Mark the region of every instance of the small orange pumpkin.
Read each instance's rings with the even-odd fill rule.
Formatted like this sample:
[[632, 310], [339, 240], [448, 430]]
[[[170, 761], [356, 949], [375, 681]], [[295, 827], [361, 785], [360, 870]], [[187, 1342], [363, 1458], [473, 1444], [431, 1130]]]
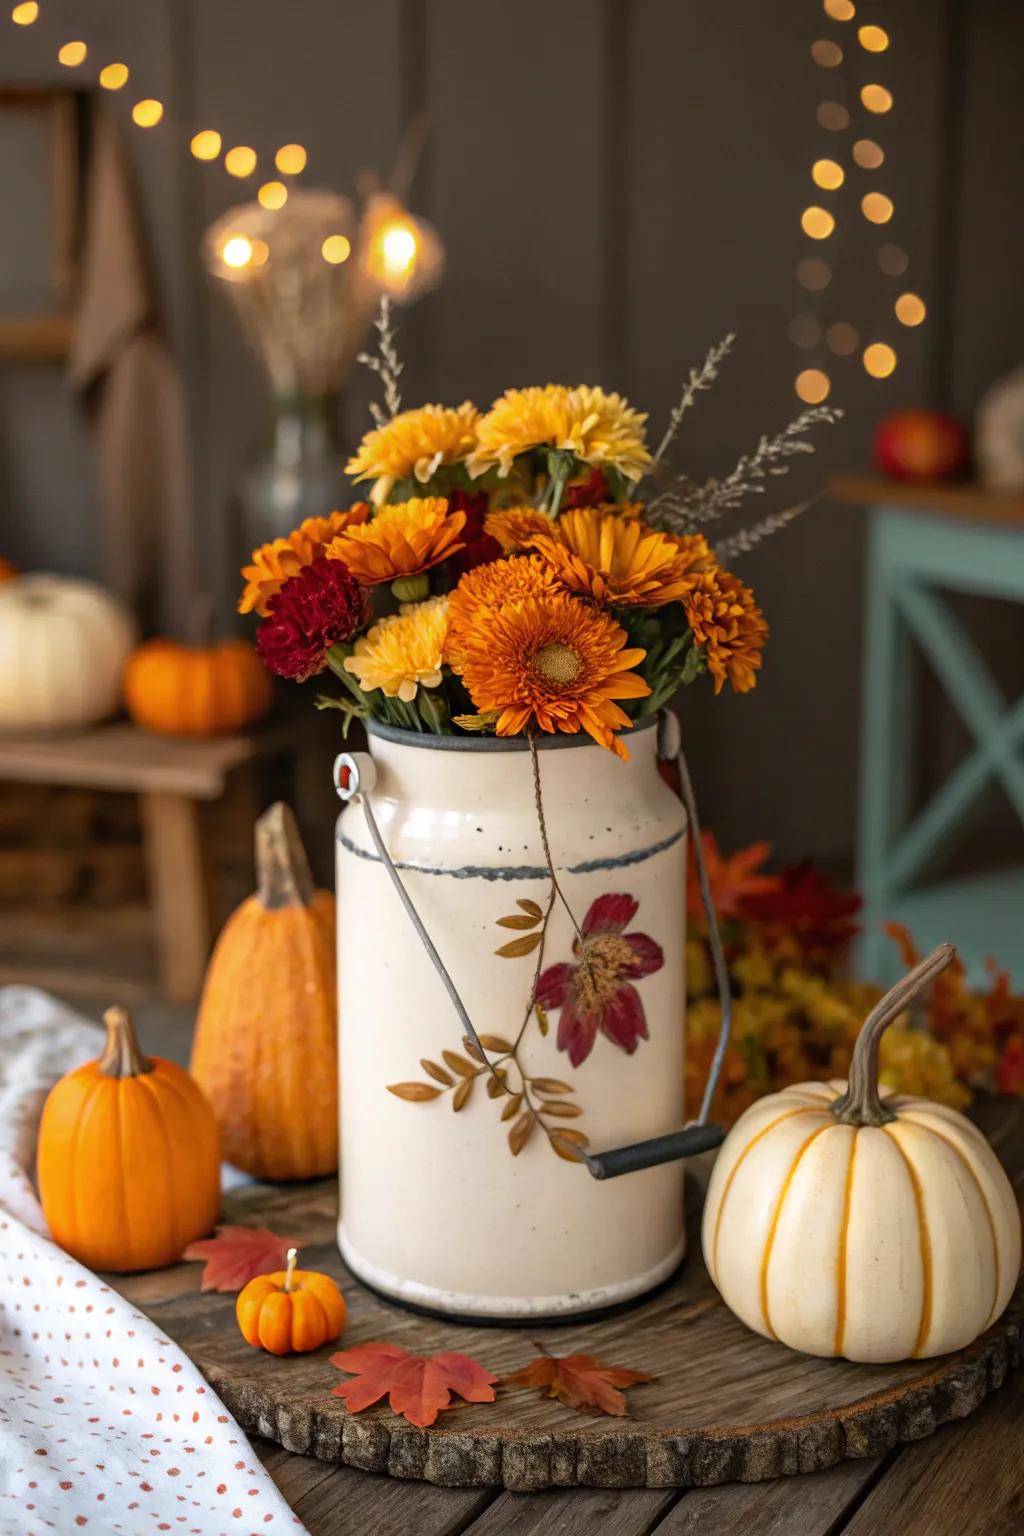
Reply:
[[206, 737], [242, 729], [259, 719], [269, 708], [274, 692], [270, 676], [250, 644], [237, 638], [206, 646], [190, 646], [166, 639], [154, 639], [141, 645], [129, 659], [124, 680], [125, 704], [134, 723], [163, 734]]
[[320, 1272], [296, 1270], [297, 1249], [288, 1250], [286, 1271], [257, 1276], [248, 1282], [237, 1298], [236, 1315], [241, 1332], [247, 1343], [276, 1355], [311, 1351], [339, 1337], [345, 1325], [347, 1310], [343, 1296], [334, 1280]]
[[190, 1069], [208, 1096], [220, 1125], [225, 1159], [261, 1179], [306, 1179], [334, 1173], [338, 1162], [337, 1026], [333, 895], [315, 887], [292, 811], [279, 801], [260, 816], [255, 833], [258, 890], [228, 919], [210, 959], [198, 1014]]
[[188, 1243], [208, 1233], [217, 1215], [220, 1193], [219, 1135], [213, 1111], [189, 1073], [172, 1061], [143, 1056], [128, 1015], [120, 1008], [109, 1008], [103, 1017], [108, 1037], [100, 1058], [66, 1074], [50, 1091], [41, 1118], [38, 1148], [38, 1181], [43, 1210], [52, 1235], [59, 1246], [90, 1267], [120, 1273], [165, 1267], [178, 1261]]

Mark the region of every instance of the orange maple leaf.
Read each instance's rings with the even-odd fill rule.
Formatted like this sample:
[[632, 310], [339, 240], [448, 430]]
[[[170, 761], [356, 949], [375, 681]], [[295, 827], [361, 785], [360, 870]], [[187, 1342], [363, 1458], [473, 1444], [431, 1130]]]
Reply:
[[[778, 891], [781, 885], [781, 877], [757, 873], [772, 851], [768, 842], [758, 842], [726, 858], [720, 852], [713, 832], [705, 830], [702, 834], [701, 842], [712, 895], [719, 918], [741, 916], [743, 899]], [[687, 914], [692, 918], [700, 918], [703, 910], [695, 863], [691, 849], [688, 860], [687, 891]]]
[[543, 1353], [529, 1362], [524, 1368], [502, 1379], [503, 1385], [540, 1389], [541, 1395], [559, 1400], [567, 1406], [581, 1411], [591, 1407], [607, 1415], [624, 1416], [627, 1408], [626, 1400], [620, 1388], [651, 1382], [655, 1378], [643, 1372], [607, 1365], [586, 1354], [558, 1357]]
[[387, 1395], [391, 1409], [417, 1427], [428, 1427], [436, 1421], [439, 1411], [452, 1407], [451, 1394], [455, 1393], [466, 1401], [481, 1403], [495, 1401], [494, 1386], [500, 1379], [465, 1354], [450, 1352], [428, 1356], [411, 1354], [397, 1345], [385, 1342], [372, 1342], [335, 1353], [330, 1358], [331, 1365], [352, 1374], [352, 1379], [332, 1388], [332, 1394], [343, 1398], [350, 1413], [358, 1413]]
[[182, 1256], [186, 1260], [206, 1260], [201, 1282], [202, 1291], [234, 1292], [241, 1290], [255, 1276], [285, 1269], [288, 1249], [299, 1245], [294, 1238], [280, 1237], [265, 1228], [221, 1226], [216, 1228], [216, 1237], [191, 1243]]

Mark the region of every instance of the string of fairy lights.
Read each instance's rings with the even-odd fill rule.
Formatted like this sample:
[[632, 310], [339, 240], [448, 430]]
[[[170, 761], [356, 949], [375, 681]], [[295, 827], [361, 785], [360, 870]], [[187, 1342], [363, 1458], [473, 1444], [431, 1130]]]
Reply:
[[[855, 324], [839, 318], [824, 327], [817, 313], [805, 312], [795, 316], [788, 329], [792, 343], [814, 363], [800, 369], [795, 380], [796, 395], [808, 404], [822, 403], [831, 393], [832, 379], [822, 364], [825, 350], [839, 360], [859, 354], [864, 371], [873, 379], [887, 379], [896, 369], [899, 355], [890, 341], [863, 337]], [[817, 191], [837, 195], [843, 187], [852, 187], [861, 173], [872, 174], [886, 165], [886, 152], [880, 140], [882, 123], [895, 104], [892, 91], [878, 80], [869, 80], [857, 90], [854, 110], [864, 112], [867, 136], [855, 138], [849, 148], [849, 164], [843, 164], [838, 150], [813, 161], [810, 177]], [[812, 43], [809, 52], [815, 66], [824, 71], [838, 70], [855, 58], [871, 63], [890, 48], [890, 35], [879, 25], [858, 22], [855, 0], [822, 0], [825, 17], [843, 27], [838, 39], [823, 36]], [[837, 231], [837, 198], [827, 196], [804, 207], [799, 220], [804, 236], [827, 254]], [[797, 265], [797, 281], [813, 306], [832, 284], [833, 268], [824, 255], [805, 255]], [[860, 214], [869, 224], [881, 230], [892, 222], [896, 208], [890, 194], [871, 186], [858, 197]], [[842, 101], [824, 99], [816, 110], [817, 125], [825, 134], [844, 135], [854, 127], [850, 108]], [[892, 314], [901, 326], [916, 327], [924, 321], [928, 311], [920, 295], [904, 288], [891, 303]], [[905, 249], [886, 240], [877, 251], [878, 268], [886, 278], [903, 279], [911, 263]]]

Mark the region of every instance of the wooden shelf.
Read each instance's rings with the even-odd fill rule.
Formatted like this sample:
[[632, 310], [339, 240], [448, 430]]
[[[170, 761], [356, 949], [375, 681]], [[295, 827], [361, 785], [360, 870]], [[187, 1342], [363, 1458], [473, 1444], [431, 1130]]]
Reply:
[[839, 476], [828, 483], [827, 494], [836, 500], [870, 506], [882, 505], [924, 511], [964, 521], [974, 521], [992, 524], [1024, 526], [1024, 496], [993, 492], [971, 483], [921, 483], [866, 476]]

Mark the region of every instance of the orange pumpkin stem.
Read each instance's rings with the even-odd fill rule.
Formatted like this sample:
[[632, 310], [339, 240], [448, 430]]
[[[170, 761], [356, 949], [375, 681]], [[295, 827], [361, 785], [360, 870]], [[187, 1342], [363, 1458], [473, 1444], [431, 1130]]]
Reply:
[[293, 813], [283, 802], [276, 802], [255, 823], [255, 847], [258, 884], [257, 896], [267, 910], [296, 905], [309, 906], [315, 894], [315, 886]]
[[98, 1070], [102, 1075], [118, 1078], [138, 1076], [153, 1071], [154, 1063], [142, 1053], [129, 1015], [121, 1007], [110, 1007], [104, 1012], [103, 1019], [106, 1030], [106, 1039], [103, 1051], [98, 1062]]
[[286, 1293], [290, 1292], [292, 1287], [292, 1281], [297, 1259], [297, 1249], [293, 1247], [288, 1250], [287, 1255], [286, 1272], [283, 1287], [283, 1291]]
[[881, 998], [863, 1024], [853, 1049], [846, 1092], [831, 1104], [832, 1114], [839, 1123], [861, 1126], [880, 1126], [895, 1120], [896, 1116], [885, 1104], [879, 1092], [878, 1059], [881, 1038], [885, 1030], [908, 1005], [955, 957], [955, 948], [947, 943], [937, 947]]

